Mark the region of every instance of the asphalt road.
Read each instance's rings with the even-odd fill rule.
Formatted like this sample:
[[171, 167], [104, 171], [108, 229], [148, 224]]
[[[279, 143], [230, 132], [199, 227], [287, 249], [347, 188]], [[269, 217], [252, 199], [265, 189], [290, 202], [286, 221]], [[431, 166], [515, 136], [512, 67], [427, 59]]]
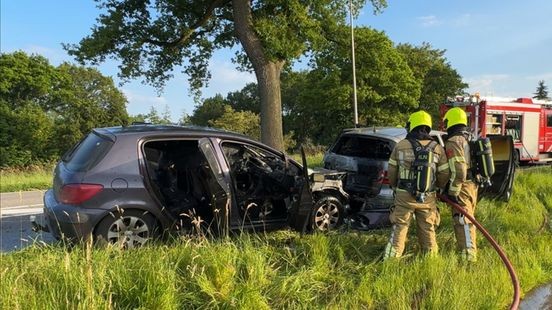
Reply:
[[41, 232], [37, 233], [32, 231], [29, 216], [34, 215], [40, 216], [43, 212], [43, 203], [42, 198], [45, 191], [28, 191], [26, 192], [0, 193], [0, 252], [7, 252], [17, 250], [25, 247], [35, 242], [41, 242], [50, 243], [55, 240], [50, 234]]

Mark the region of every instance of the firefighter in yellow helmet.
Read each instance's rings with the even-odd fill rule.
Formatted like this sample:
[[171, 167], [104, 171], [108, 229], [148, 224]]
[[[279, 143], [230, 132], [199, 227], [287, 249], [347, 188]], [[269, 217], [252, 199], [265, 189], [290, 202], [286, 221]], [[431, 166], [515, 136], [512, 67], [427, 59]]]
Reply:
[[401, 256], [404, 250], [409, 224], [413, 217], [416, 221], [418, 242], [423, 252], [428, 253], [436, 253], [438, 249], [435, 231], [440, 222], [440, 217], [436, 203], [436, 187], [444, 188], [449, 178], [449, 171], [448, 162], [443, 147], [433, 140], [429, 135], [432, 123], [431, 116], [422, 110], [410, 115], [407, 125], [407, 136], [396, 145], [390, 156], [388, 170], [389, 183], [395, 194], [394, 206], [390, 215], [390, 220], [393, 225], [391, 236], [385, 250], [384, 259]]
[[[464, 110], [458, 107], [455, 107], [448, 110], [443, 119], [448, 135], [448, 139], [445, 143], [445, 147], [451, 172], [448, 193], [449, 198], [461, 206], [472, 216], [474, 216], [477, 200], [478, 187], [474, 180], [474, 176], [472, 171], [469, 141], [470, 133], [467, 124], [467, 116]], [[454, 230], [457, 242], [457, 247], [463, 259], [472, 262], [477, 261], [476, 231], [475, 227], [470, 221], [454, 209], [452, 210], [454, 226]]]

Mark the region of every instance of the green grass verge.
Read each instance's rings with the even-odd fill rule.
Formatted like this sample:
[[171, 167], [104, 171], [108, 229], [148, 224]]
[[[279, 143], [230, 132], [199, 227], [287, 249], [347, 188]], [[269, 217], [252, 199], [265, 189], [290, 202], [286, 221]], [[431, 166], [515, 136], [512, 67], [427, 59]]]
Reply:
[[53, 174], [52, 175], [53, 166], [43, 166], [39, 167], [32, 167], [25, 169], [4, 169], [0, 170], [0, 192], [9, 192], [35, 190], [44, 190], [50, 188], [52, 184]]
[[[508, 274], [491, 246], [479, 235], [479, 262], [469, 265], [457, 259], [449, 207], [442, 206], [442, 225], [438, 232], [440, 255], [433, 257], [418, 255], [415, 232], [411, 230], [405, 258], [395, 261], [381, 262], [381, 255], [390, 232], [386, 229], [368, 232], [344, 231], [301, 236], [289, 231], [241, 235], [226, 239], [180, 239], [164, 244], [151, 245], [137, 250], [123, 251], [114, 248], [92, 249], [84, 244], [69, 249], [61, 245], [47, 246], [34, 245], [21, 251], [0, 255], [0, 309], [102, 309], [113, 308], [136, 309], [194, 309], [198, 308], [293, 309], [503, 309], [511, 303], [512, 291]], [[549, 217], [552, 212], [552, 173], [550, 167], [518, 172], [513, 199], [508, 203], [481, 201], [475, 215], [503, 247], [518, 272], [523, 293], [552, 279], [552, 228]]]
[[[324, 153], [318, 153], [320, 154], [315, 154], [307, 155], [306, 158], [307, 162], [307, 166], [310, 168], [318, 168], [323, 167], [323, 159]], [[293, 154], [291, 155], [290, 155], [294, 160], [301, 164], [302, 164], [301, 154]]]

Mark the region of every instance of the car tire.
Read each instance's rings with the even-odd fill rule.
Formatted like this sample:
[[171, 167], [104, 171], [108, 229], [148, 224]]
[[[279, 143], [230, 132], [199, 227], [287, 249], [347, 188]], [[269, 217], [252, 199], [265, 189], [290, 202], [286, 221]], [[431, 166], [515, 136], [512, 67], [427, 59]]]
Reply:
[[154, 239], [158, 236], [158, 226], [155, 217], [146, 211], [129, 209], [118, 212], [111, 213], [99, 222], [95, 230], [95, 235], [96, 241], [102, 240], [107, 243], [114, 244], [126, 249], [140, 247]]
[[342, 225], [344, 218], [344, 208], [343, 204], [340, 199], [332, 196], [323, 196], [315, 202], [314, 207], [312, 219], [312, 227], [314, 231], [327, 231], [332, 230]]

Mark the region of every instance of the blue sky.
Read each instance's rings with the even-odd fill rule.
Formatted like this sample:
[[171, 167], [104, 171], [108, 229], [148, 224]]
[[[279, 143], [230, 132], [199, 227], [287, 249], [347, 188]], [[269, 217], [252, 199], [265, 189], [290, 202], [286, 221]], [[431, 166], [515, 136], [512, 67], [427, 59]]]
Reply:
[[[442, 1], [388, 0], [388, 8], [381, 14], [374, 16], [369, 6], [364, 7], [354, 24], [368, 26], [384, 31], [394, 42], [418, 45], [428, 41], [433, 47], [447, 50], [445, 55], [452, 65], [470, 85], [470, 92], [479, 91], [482, 95], [508, 97], [530, 97], [535, 90], [539, 80], [544, 80], [552, 91], [552, 0], [513, 1], [485, 0]], [[98, 14], [94, 0], [1, 0], [0, 30], [0, 48], [3, 53], [19, 50], [44, 56], [54, 65], [72, 60], [61, 47], [61, 43], [75, 43], [88, 34]], [[137, 81], [124, 84], [121, 88], [129, 101], [127, 108], [130, 114], [147, 113], [152, 105], [162, 112], [167, 105], [172, 113], [173, 120], [177, 120], [183, 113], [191, 113], [195, 105], [188, 92], [187, 77], [177, 73], [174, 78], [168, 82], [164, 92], [159, 96], [154, 88]], [[255, 81], [254, 75], [236, 71], [230, 59], [234, 53], [227, 51], [216, 52], [211, 62], [211, 70], [213, 78], [203, 92], [204, 97], [241, 89], [246, 83]], [[113, 76], [118, 82], [116, 62], [109, 62], [97, 68], [105, 75]]]

